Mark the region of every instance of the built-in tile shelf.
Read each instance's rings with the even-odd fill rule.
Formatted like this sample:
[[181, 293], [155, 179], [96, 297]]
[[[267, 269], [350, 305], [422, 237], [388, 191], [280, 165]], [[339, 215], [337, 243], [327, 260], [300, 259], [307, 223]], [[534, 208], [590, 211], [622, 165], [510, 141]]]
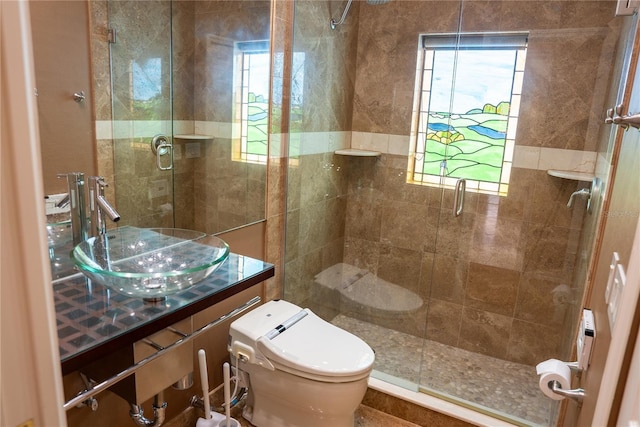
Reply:
[[593, 173], [558, 170], [549, 169], [551, 170], [547, 170], [547, 174], [551, 176], [567, 179], [587, 182], [591, 182], [595, 176]]
[[201, 141], [208, 140], [212, 140], [213, 136], [209, 135], [193, 134], [177, 134], [173, 136], [177, 139], [190, 140], [197, 140]]
[[350, 156], [357, 157], [379, 157], [381, 154], [381, 152], [377, 151], [359, 149], [351, 148], [343, 149], [334, 151], [335, 154], [340, 155]]

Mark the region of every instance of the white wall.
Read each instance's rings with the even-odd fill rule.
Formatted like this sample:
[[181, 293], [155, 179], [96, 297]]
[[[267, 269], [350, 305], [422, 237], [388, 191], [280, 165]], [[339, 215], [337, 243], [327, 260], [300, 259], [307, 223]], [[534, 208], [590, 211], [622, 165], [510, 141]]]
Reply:
[[0, 387], [1, 393], [0, 426], [15, 426], [32, 419], [36, 426], [66, 426], [66, 418], [62, 407], [63, 401], [60, 365], [50, 272], [48, 263], [44, 222], [44, 209], [38, 132], [37, 111], [33, 92], [34, 80], [28, 7], [28, 1], [0, 1], [1, 29], [1, 133], [2, 137], [0, 159], [1, 198], [0, 213], [1, 327], [0, 358]]

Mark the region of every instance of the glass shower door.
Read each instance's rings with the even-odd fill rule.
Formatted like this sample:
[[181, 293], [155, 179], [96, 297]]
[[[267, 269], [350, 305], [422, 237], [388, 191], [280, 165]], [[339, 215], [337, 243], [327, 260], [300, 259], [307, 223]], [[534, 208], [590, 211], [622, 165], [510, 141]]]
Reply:
[[121, 216], [120, 225], [128, 225], [148, 227], [174, 227], [172, 128], [171, 47], [171, 1], [164, 0], [146, 1], [108, 1], [111, 65], [114, 180], [108, 184], [115, 187], [116, 206]]
[[[554, 425], [559, 409], [557, 402], [545, 397], [539, 389], [535, 364], [550, 358], [569, 360], [584, 290], [590, 237], [584, 235], [584, 224], [590, 220], [583, 203], [567, 207], [570, 196], [586, 184], [548, 176], [547, 169], [555, 168], [569, 170], [581, 167], [579, 159], [588, 157], [598, 144], [603, 123], [598, 117], [604, 112], [609, 80], [593, 76], [594, 69], [607, 69], [600, 76], [609, 76], [614, 64], [609, 48], [619, 40], [619, 18], [615, 17], [613, 4], [588, 3], [568, 19], [548, 20], [544, 17], [568, 15], [572, 9], [566, 2], [553, 2], [554, 13], [545, 16], [537, 2], [479, 4], [463, 0], [459, 27], [453, 50], [446, 34], [422, 39], [426, 58], [424, 72], [434, 76], [430, 93], [451, 92], [444, 113], [438, 107], [424, 111], [430, 122], [423, 127], [425, 161], [415, 169], [436, 178], [420, 177], [424, 183], [440, 181], [445, 187], [437, 234], [423, 367], [419, 384], [423, 390], [525, 425]], [[467, 180], [462, 210], [453, 206], [463, 200], [455, 185], [459, 179]], [[500, 22], [478, 21], [479, 14], [510, 17]], [[556, 120], [558, 111], [572, 105], [568, 120]], [[440, 60], [442, 68], [451, 70], [452, 79], [442, 79], [437, 70]], [[452, 82], [452, 88], [437, 88], [441, 81]], [[569, 52], [566, 46], [573, 46], [578, 50]]]
[[[566, 207], [571, 194], [587, 184], [547, 175], [547, 169], [579, 170], [594, 164], [603, 131], [602, 116], [608, 107], [609, 77], [615, 73], [621, 24], [612, 2], [566, 2], [562, 1], [440, 2], [432, 9], [420, 1], [361, 2], [336, 34], [319, 17], [327, 14], [322, 2], [295, 2], [289, 143], [284, 298], [312, 309], [326, 319], [364, 338], [376, 351], [375, 377], [433, 394], [524, 425], [554, 425], [558, 406], [539, 391], [534, 365], [550, 357], [568, 360], [585, 284], [591, 238], [584, 224], [593, 226], [597, 219], [586, 214], [585, 199]], [[351, 147], [381, 150], [380, 157], [352, 157], [333, 154], [342, 132], [349, 134]], [[410, 112], [417, 103], [422, 106], [412, 121]], [[406, 139], [413, 139], [411, 154], [405, 149]]]

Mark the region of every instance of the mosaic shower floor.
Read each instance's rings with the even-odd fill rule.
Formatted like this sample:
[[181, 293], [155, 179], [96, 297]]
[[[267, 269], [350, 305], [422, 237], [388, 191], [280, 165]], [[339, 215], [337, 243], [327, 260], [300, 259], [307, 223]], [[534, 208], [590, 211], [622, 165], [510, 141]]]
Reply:
[[355, 334], [367, 342], [376, 352], [375, 370], [412, 382], [419, 378], [421, 386], [464, 401], [494, 413], [502, 414], [524, 425], [541, 426], [554, 426], [557, 403], [545, 397], [539, 389], [535, 367], [506, 361], [431, 341], [426, 342], [423, 349], [423, 340], [417, 337], [341, 315], [333, 318], [332, 323]]

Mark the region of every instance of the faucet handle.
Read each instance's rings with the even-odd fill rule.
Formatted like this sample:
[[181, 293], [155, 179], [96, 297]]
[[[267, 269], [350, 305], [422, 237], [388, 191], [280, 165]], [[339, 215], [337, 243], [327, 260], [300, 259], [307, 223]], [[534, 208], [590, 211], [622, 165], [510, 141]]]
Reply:
[[100, 190], [108, 186], [108, 184], [105, 180], [103, 176], [92, 176], [88, 178], [90, 182], [92, 187]]
[[585, 196], [590, 197], [591, 193], [590, 189], [586, 188], [582, 188], [582, 189], [576, 191], [572, 193], [569, 200], [567, 204], [567, 208], [571, 208], [573, 205], [574, 198], [577, 196]]
[[69, 172], [67, 173], [59, 173], [57, 174], [57, 178], [64, 178], [68, 180], [68, 182], [84, 181], [84, 173], [80, 172]]

